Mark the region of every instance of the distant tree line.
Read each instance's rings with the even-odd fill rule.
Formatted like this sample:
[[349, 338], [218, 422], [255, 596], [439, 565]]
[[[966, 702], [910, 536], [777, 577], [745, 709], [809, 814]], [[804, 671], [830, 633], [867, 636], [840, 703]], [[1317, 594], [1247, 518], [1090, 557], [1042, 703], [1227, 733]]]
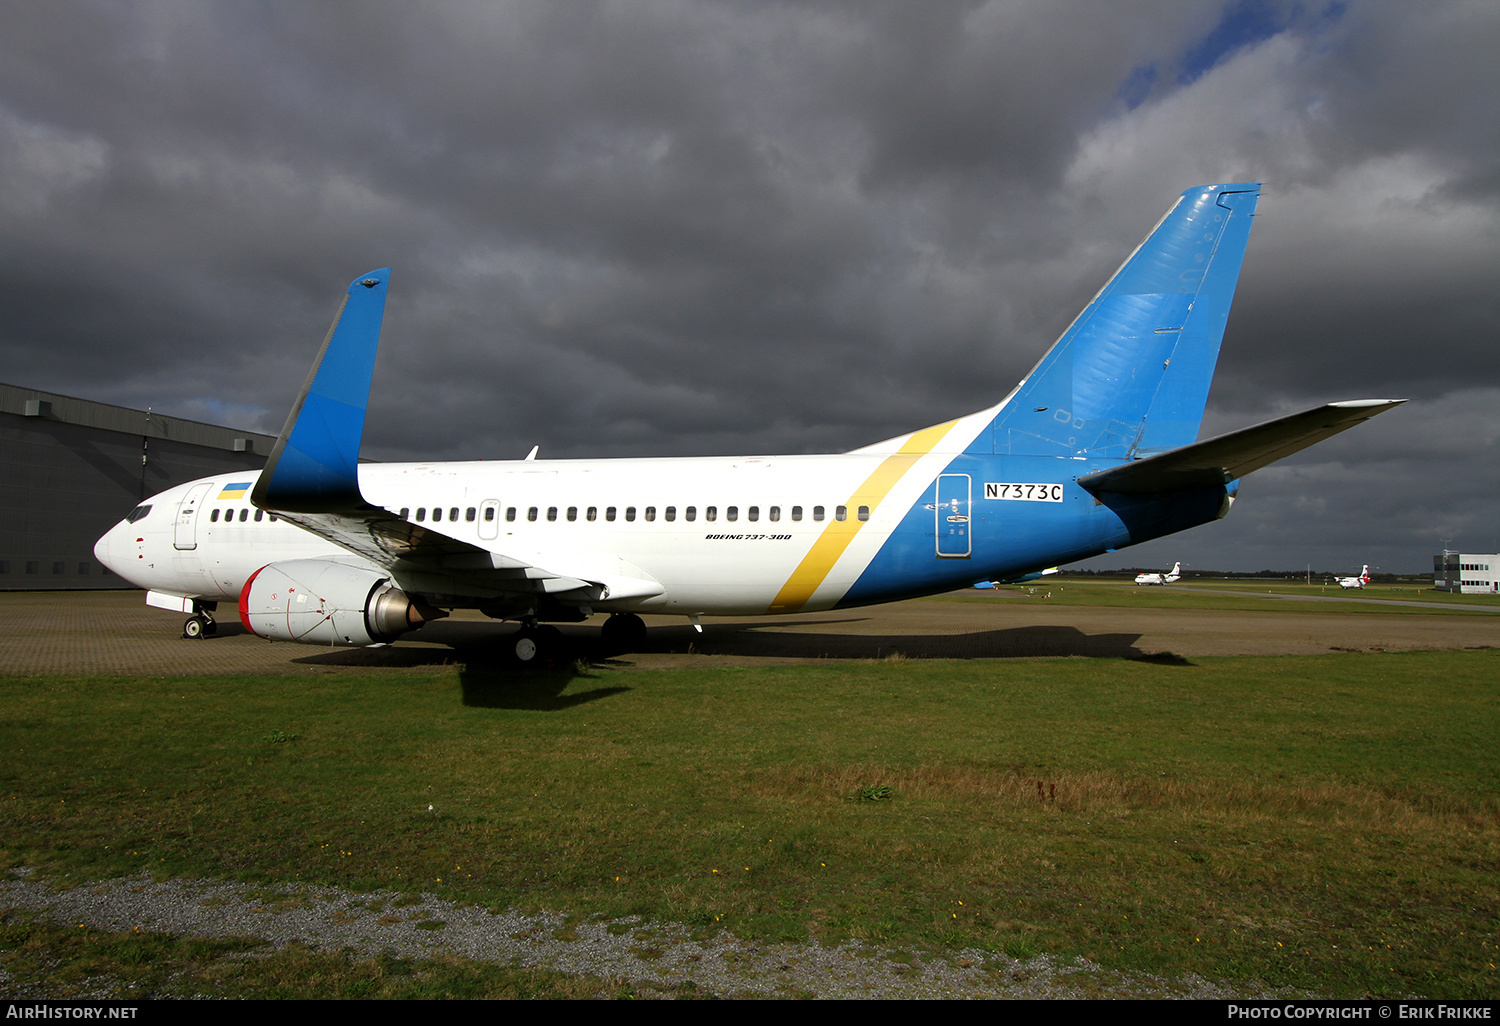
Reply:
[[[1308, 570], [1278, 570], [1264, 569], [1256, 572], [1211, 570], [1183, 568], [1181, 574], [1183, 579], [1254, 580], [1278, 580], [1292, 582], [1307, 582]], [[1160, 566], [1123, 568], [1114, 570], [1077, 570], [1065, 568], [1062, 572], [1072, 577], [1092, 577], [1100, 579], [1134, 579], [1139, 573], [1161, 573], [1165, 570]], [[1371, 570], [1371, 583], [1393, 584], [1410, 583], [1432, 583], [1432, 574], [1398, 574], [1382, 573]], [[1357, 575], [1357, 570], [1330, 571], [1311, 571], [1312, 584], [1327, 584], [1330, 579]]]

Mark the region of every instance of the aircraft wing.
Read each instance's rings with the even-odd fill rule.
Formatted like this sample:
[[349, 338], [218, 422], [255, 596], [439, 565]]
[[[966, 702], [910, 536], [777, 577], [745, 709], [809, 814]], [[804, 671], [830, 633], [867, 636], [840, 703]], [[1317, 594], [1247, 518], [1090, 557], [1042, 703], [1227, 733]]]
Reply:
[[1332, 403], [1080, 477], [1077, 482], [1092, 493], [1166, 493], [1204, 486], [1222, 486], [1356, 425], [1402, 403], [1404, 399], [1366, 399]]
[[603, 560], [580, 554], [555, 554], [542, 560], [573, 565], [587, 576], [541, 567], [537, 557], [499, 554], [408, 521], [367, 501], [359, 489], [357, 467], [390, 270], [386, 268], [364, 274], [352, 282], [303, 388], [251, 494], [252, 503], [405, 579], [428, 582], [423, 590], [455, 594], [487, 595], [524, 592], [575, 593], [579, 599], [643, 597], [663, 592], [659, 583]]
[[278, 512], [278, 516], [336, 544], [393, 573], [405, 585], [421, 592], [478, 597], [509, 594], [543, 593], [578, 602], [644, 598], [663, 593], [665, 589], [644, 570], [619, 557], [587, 552], [501, 554], [408, 521], [386, 510], [372, 507], [352, 514]]

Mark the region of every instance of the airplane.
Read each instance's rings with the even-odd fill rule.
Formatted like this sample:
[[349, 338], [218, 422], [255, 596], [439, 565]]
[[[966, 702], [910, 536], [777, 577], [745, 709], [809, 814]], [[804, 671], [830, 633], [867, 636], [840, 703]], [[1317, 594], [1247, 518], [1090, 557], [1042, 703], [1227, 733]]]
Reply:
[[232, 603], [246, 629], [263, 638], [327, 645], [383, 645], [461, 607], [521, 625], [506, 641], [514, 660], [528, 664], [558, 651], [558, 624], [606, 614], [599, 638], [613, 652], [635, 651], [647, 640], [641, 613], [684, 615], [698, 631], [705, 615], [783, 615], [877, 604], [967, 587], [977, 580], [1009, 580], [1213, 521], [1230, 511], [1241, 477], [1406, 401], [1397, 398], [1336, 402], [1200, 441], [1200, 424], [1260, 191], [1259, 182], [1194, 186], [1180, 197], [1023, 380], [997, 405], [841, 454], [652, 459], [554, 460], [360, 464], [358, 459], [389, 280], [388, 267], [354, 279], [264, 469], [189, 481], [147, 499], [99, 540], [94, 552], [109, 569], [146, 590], [148, 605], [188, 613], [184, 636], [212, 634], [218, 603]]
[[1369, 569], [1368, 565], [1363, 565], [1361, 574], [1356, 577], [1341, 577], [1337, 578], [1337, 582], [1340, 588], [1345, 589], [1363, 589], [1366, 584], [1370, 581]]
[[1136, 576], [1134, 583], [1139, 586], [1162, 586], [1180, 581], [1180, 562], [1176, 562], [1171, 570], [1165, 574], [1159, 573], [1143, 573]]

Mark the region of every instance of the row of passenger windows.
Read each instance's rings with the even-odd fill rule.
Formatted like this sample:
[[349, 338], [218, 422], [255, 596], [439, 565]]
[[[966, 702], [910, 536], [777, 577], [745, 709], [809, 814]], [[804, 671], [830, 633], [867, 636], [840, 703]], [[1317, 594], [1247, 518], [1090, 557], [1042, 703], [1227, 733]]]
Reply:
[[[449, 521], [456, 522], [461, 518], [467, 522], [475, 522], [479, 515], [477, 507], [460, 508], [420, 507], [415, 510], [415, 522], [425, 522], [429, 514], [433, 522]], [[558, 521], [560, 513], [567, 522], [579, 520], [580, 508], [572, 505], [563, 512], [560, 507], [553, 506], [545, 508], [545, 520]], [[740, 520], [741, 510], [737, 505], [723, 508], [723, 520], [733, 522]], [[702, 511], [703, 520], [709, 522], [718, 521], [720, 513], [719, 506], [705, 506]], [[675, 522], [679, 515], [678, 506], [667, 506], [661, 509], [661, 520]], [[749, 506], [744, 509], [745, 520], [757, 523], [761, 518], [761, 506]], [[783, 509], [780, 505], [766, 508], [766, 520], [773, 522], [782, 521]], [[689, 522], [697, 521], [699, 514], [698, 506], [687, 506], [682, 509], [682, 520]], [[654, 506], [647, 506], [639, 511], [644, 521], [651, 522], [658, 519], [658, 509]], [[603, 519], [608, 522], [616, 521], [621, 511], [616, 506], [603, 507]], [[583, 511], [584, 521], [597, 521], [600, 517], [600, 507], [590, 506]], [[535, 522], [543, 516], [541, 507], [528, 507], [525, 512], [525, 520]], [[833, 519], [840, 522], [848, 520], [848, 506], [834, 506]], [[789, 510], [790, 520], [795, 522], [804, 520], [804, 506], [791, 506]], [[623, 521], [632, 522], [637, 520], [638, 509], [634, 505], [623, 508]], [[870, 506], [862, 505], [855, 510], [856, 519], [862, 523], [869, 519]], [[819, 522], [825, 520], [825, 506], [812, 506], [811, 519]], [[485, 506], [482, 519], [486, 522], [494, 522], [498, 507]], [[512, 523], [518, 519], [518, 507], [506, 507], [505, 520]], [[411, 519], [411, 508], [403, 507], [400, 511], [401, 519]]]
[[[475, 522], [479, 517], [479, 508], [433, 507], [429, 513], [433, 522], [450, 521]], [[270, 520], [275, 523], [279, 518], [262, 510], [243, 507], [238, 510], [238, 522]], [[235, 522], [236, 510], [213, 507], [209, 522]], [[734, 523], [740, 519], [741, 509], [737, 505], [723, 508], [723, 520]], [[702, 519], [707, 522], [717, 522], [720, 513], [719, 506], [705, 506], [702, 511]], [[661, 520], [674, 523], [679, 517], [678, 506], [666, 506], [661, 511]], [[766, 519], [771, 522], [781, 522], [783, 513], [781, 505], [766, 508]], [[748, 506], [744, 511], [746, 521], [757, 522], [761, 519], [761, 506]], [[658, 507], [646, 506], [640, 511], [643, 521], [652, 522], [658, 519]], [[700, 514], [697, 506], [687, 506], [682, 509], [682, 520], [695, 522]], [[608, 522], [617, 521], [620, 511], [616, 506], [603, 508], [603, 519]], [[841, 522], [848, 520], [848, 506], [834, 506], [833, 520]], [[796, 522], [804, 520], [804, 506], [790, 506], [789, 511], [790, 520]], [[525, 512], [526, 521], [537, 522], [542, 516], [541, 507], [528, 507]], [[567, 522], [579, 520], [580, 507], [569, 506], [562, 515]], [[638, 509], [634, 505], [623, 508], [623, 521], [637, 521]], [[599, 519], [600, 508], [591, 506], [584, 510], [583, 519], [591, 522]], [[816, 522], [825, 521], [825, 506], [812, 506], [811, 519]], [[862, 505], [855, 510], [856, 519], [862, 523], [869, 519], [870, 506]], [[545, 519], [550, 522], [558, 521], [561, 509], [553, 506], [545, 509]], [[483, 509], [483, 521], [494, 522], [498, 507], [488, 506]], [[512, 523], [518, 519], [518, 507], [506, 507], [505, 520]], [[420, 507], [415, 510], [415, 522], [426, 522], [429, 508]], [[405, 506], [399, 511], [402, 519], [410, 519], [411, 509]]]
[[[270, 522], [276, 522], [279, 518], [273, 514], [268, 514], [263, 510], [256, 508], [253, 512], [253, 521], [260, 522], [267, 517]], [[238, 522], [244, 523], [251, 519], [251, 510], [247, 507], [238, 509]], [[227, 523], [235, 520], [235, 509], [224, 509], [222, 520]], [[219, 522], [221, 510], [216, 506], [210, 513], [210, 522]]]

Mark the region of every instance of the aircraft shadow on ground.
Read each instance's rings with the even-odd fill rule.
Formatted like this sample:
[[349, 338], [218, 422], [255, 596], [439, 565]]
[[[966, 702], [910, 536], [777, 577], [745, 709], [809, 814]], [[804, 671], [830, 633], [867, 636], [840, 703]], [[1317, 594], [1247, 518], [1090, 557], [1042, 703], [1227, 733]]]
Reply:
[[[1087, 634], [1071, 626], [1034, 626], [953, 634], [852, 634], [804, 628], [862, 621], [792, 621], [709, 624], [701, 635], [687, 625], [653, 626], [641, 653], [742, 657], [845, 660], [1076, 657], [1138, 660], [1182, 664], [1188, 661], [1171, 653], [1148, 653], [1137, 647], [1139, 633]], [[467, 621], [438, 621], [409, 637], [445, 647], [395, 645], [381, 648], [343, 649], [300, 658], [298, 662], [321, 665], [388, 667], [454, 664], [478, 686], [513, 682], [523, 677], [538, 680], [544, 676], [575, 677], [590, 665], [630, 659], [629, 654], [603, 650], [595, 627], [561, 625], [562, 644], [545, 668], [522, 670], [509, 661], [507, 639], [515, 629], [508, 625]], [[557, 701], [572, 705], [583, 695]], [[775, 629], [796, 626], [803, 630]]]

